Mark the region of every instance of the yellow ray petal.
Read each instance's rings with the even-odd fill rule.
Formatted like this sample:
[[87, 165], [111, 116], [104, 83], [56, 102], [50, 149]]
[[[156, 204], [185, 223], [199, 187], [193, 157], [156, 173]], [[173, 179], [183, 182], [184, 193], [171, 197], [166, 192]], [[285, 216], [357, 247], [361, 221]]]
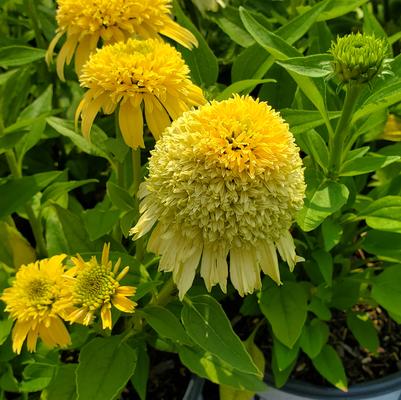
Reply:
[[143, 120], [142, 111], [140, 106], [134, 107], [131, 102], [127, 99], [124, 103], [124, 101], [120, 104], [119, 115], [119, 124], [123, 138], [126, 144], [130, 147], [134, 149], [140, 147], [144, 147], [143, 134]]
[[133, 313], [137, 304], [137, 303], [134, 302], [121, 295], [114, 295], [111, 300], [113, 305], [119, 310], [123, 312], [132, 313]]
[[104, 329], [112, 329], [112, 321], [111, 310], [111, 306], [109, 303], [105, 303], [101, 309], [101, 313], [102, 327]]
[[162, 105], [158, 101], [158, 100], [151, 95], [146, 95], [148, 96], [144, 96], [145, 108], [145, 115], [147, 124], [149, 129], [155, 138], [157, 141], [166, 128], [171, 122], [169, 117], [166, 111]]

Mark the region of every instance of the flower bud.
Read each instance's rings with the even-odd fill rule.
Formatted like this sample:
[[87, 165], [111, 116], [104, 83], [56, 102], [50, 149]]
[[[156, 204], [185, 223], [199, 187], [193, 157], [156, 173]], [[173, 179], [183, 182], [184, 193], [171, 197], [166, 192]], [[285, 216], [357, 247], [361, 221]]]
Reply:
[[356, 83], [366, 83], [370, 81], [379, 74], [381, 73], [386, 63], [385, 57], [387, 50], [387, 45], [384, 40], [371, 35], [356, 33], [337, 38], [337, 41], [332, 43], [330, 51], [334, 58], [333, 66], [334, 72], [343, 83], [355, 82]]

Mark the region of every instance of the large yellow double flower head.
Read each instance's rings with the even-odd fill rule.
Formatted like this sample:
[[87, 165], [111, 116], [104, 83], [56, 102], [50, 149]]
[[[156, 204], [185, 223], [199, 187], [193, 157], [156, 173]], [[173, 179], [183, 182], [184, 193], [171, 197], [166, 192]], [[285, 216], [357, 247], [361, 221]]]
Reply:
[[217, 284], [226, 292], [228, 273], [233, 284], [241, 296], [261, 287], [260, 270], [280, 284], [280, 278], [277, 251], [292, 270], [300, 258], [296, 255], [294, 243], [289, 230], [296, 212], [302, 207], [305, 188], [301, 158], [293, 137], [283, 119], [264, 102], [260, 102], [249, 97], [236, 97], [220, 102], [213, 102], [193, 111], [186, 112], [169, 127], [157, 143], [149, 162], [149, 178], [141, 185], [139, 194], [142, 199], [140, 207], [141, 217], [131, 232], [136, 240], [154, 227], [148, 243], [148, 250], [161, 255], [160, 270], [172, 272], [181, 299], [191, 286], [198, 266], [208, 289]]
[[66, 34], [66, 39], [57, 58], [57, 72], [60, 78], [64, 81], [64, 63], [70, 64], [75, 52], [75, 68], [79, 76], [82, 67], [98, 46], [100, 41], [104, 44], [111, 44], [121, 41], [125, 41], [129, 38], [137, 36], [143, 39], [158, 38], [162, 35], [170, 38], [188, 48], [198, 44], [193, 34], [173, 21], [171, 14], [171, 0], [57, 0], [58, 8], [56, 17], [58, 26], [56, 35], [49, 45], [47, 60], [49, 62], [57, 42]]

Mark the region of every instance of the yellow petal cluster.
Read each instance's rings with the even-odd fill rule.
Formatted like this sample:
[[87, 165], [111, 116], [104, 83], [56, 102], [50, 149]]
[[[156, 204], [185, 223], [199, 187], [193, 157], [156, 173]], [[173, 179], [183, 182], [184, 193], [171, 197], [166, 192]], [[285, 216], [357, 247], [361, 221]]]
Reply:
[[67, 346], [71, 343], [69, 334], [62, 320], [68, 306], [63, 300], [64, 280], [64, 268], [63, 261], [67, 255], [60, 255], [21, 266], [18, 271], [11, 287], [5, 289], [0, 299], [6, 303], [5, 311], [9, 312], [12, 319], [16, 320], [12, 333], [13, 351], [19, 354], [26, 339], [28, 351], [35, 351], [38, 337], [49, 347], [60, 346]]
[[113, 113], [119, 104], [119, 124], [122, 135], [127, 145], [133, 148], [144, 147], [142, 106], [148, 127], [157, 140], [170, 122], [170, 118], [175, 119], [193, 106], [205, 103], [201, 89], [190, 81], [188, 68], [178, 51], [171, 46], [156, 39], [140, 40], [131, 39], [126, 42], [122, 42], [107, 46], [97, 51], [84, 66], [80, 78], [81, 86], [89, 89], [85, 94], [77, 110], [76, 117], [82, 116], [82, 133], [88, 138], [94, 119], [101, 108], [105, 114]]
[[112, 322], [111, 309], [112, 305], [122, 312], [133, 313], [137, 304], [126, 297], [135, 295], [136, 288], [131, 286], [121, 286], [119, 282], [128, 272], [129, 267], [125, 267], [119, 274], [118, 272], [121, 262], [120, 258], [113, 267], [112, 263], [109, 259], [110, 244], [106, 244], [103, 249], [101, 263], [97, 261], [96, 257], [92, 257], [87, 263], [79, 256], [72, 259], [74, 267], [69, 270], [65, 276], [68, 278], [67, 288], [71, 295], [66, 298], [66, 303], [73, 304], [73, 309], [65, 319], [72, 323], [76, 322], [88, 325], [92, 323], [96, 312], [100, 310], [103, 329], [112, 329]]
[[113, 43], [126, 40], [131, 37], [138, 36], [144, 39], [151, 38], [158, 38], [160, 34], [168, 37], [188, 48], [197, 45], [197, 40], [190, 32], [173, 21], [171, 15], [171, 0], [57, 0], [58, 5], [57, 16], [58, 29], [56, 35], [49, 46], [47, 57], [48, 63], [56, 45], [62, 36], [67, 35], [66, 40], [57, 57], [57, 72], [60, 78], [64, 81], [64, 63], [70, 64], [75, 52], [75, 69], [79, 75], [81, 68], [98, 45], [100, 40], [105, 44]]
[[161, 255], [160, 270], [172, 272], [182, 298], [192, 284], [198, 266], [208, 289], [217, 284], [225, 291], [229, 273], [233, 285], [241, 296], [261, 287], [260, 270], [280, 284], [277, 250], [283, 260], [287, 262], [291, 270], [300, 259], [296, 254], [293, 240], [289, 230], [295, 214], [302, 207], [305, 188], [302, 164], [298, 149], [286, 123], [267, 103], [255, 100], [248, 96], [235, 98], [220, 102], [212, 102], [194, 111], [186, 112], [169, 127], [157, 143], [149, 162], [149, 177], [140, 187], [141, 204], [140, 208], [141, 216], [137, 224], [131, 231], [135, 240], [147, 233], [156, 224], [148, 243], [148, 250]]

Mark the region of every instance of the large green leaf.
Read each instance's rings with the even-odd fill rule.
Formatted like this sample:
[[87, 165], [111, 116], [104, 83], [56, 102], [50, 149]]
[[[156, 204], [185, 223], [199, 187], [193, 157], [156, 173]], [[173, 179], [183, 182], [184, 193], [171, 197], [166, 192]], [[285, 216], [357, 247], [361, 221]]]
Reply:
[[249, 80], [237, 81], [230, 85], [221, 92], [216, 98], [216, 100], [221, 101], [229, 98], [232, 94], [237, 93], [239, 93], [245, 90], [254, 88], [257, 85], [263, 83], [272, 83], [277, 82], [273, 79], [247, 79]]
[[341, 359], [333, 348], [329, 345], [325, 345], [322, 350], [317, 356], [312, 359], [312, 363], [318, 372], [331, 383], [339, 389], [343, 391], [347, 391], [347, 380], [344, 369]]
[[275, 357], [278, 369], [281, 371], [283, 371], [289, 367], [297, 358], [299, 353], [299, 347], [300, 347], [298, 342], [291, 348], [289, 348], [283, 344], [274, 337], [273, 340], [273, 357]]
[[318, 319], [313, 319], [310, 323], [305, 325], [300, 338], [300, 345], [303, 351], [311, 358], [316, 357], [321, 351], [323, 347], [327, 342], [329, 335], [329, 328], [325, 323]]
[[44, 188], [63, 173], [59, 171], [51, 171], [37, 174], [16, 179], [10, 179], [0, 184], [0, 219], [14, 212], [19, 208], [24, 205], [38, 192]]
[[[254, 17], [245, 9], [241, 7], [240, 12], [241, 18], [246, 28], [259, 45], [263, 48], [277, 60], [281, 61], [296, 57], [303, 56], [300, 52], [283, 39], [277, 34], [271, 32], [254, 19]], [[319, 90], [318, 86], [312, 78], [300, 75], [300, 74], [291, 70], [287, 70], [292, 77], [296, 82], [305, 95], [314, 105], [318, 110], [327, 124], [329, 120], [324, 100], [322, 95]]]
[[332, 0], [325, 9], [321, 13], [318, 18], [318, 21], [323, 21], [333, 19], [343, 15], [347, 14], [352, 11], [364, 4], [370, 0]]
[[199, 47], [189, 50], [179, 45], [179, 47], [182, 54], [191, 71], [191, 76], [197, 85], [211, 86], [216, 82], [218, 74], [218, 63], [217, 59], [203, 37], [196, 28], [188, 17], [184, 13], [181, 8], [178, 1], [174, 0], [173, 3], [174, 13], [177, 17], [177, 21], [183, 26], [191, 31], [198, 41]]
[[296, 219], [300, 227], [305, 231], [310, 231], [318, 227], [323, 221], [327, 217], [340, 209], [346, 202], [348, 198], [349, 192], [346, 186], [340, 183], [328, 180], [320, 180], [319, 176], [310, 175], [308, 180], [307, 178], [307, 186], [306, 197], [304, 202], [304, 206], [299, 212]]
[[215, 383], [225, 385], [242, 390], [247, 390], [255, 392], [261, 392], [267, 390], [266, 384], [258, 377], [256, 375], [247, 373], [234, 369], [232, 365], [223, 362], [222, 360], [208, 352], [206, 352], [202, 349], [197, 347], [194, 348], [182, 347], [179, 350], [179, 356], [182, 363], [194, 373], [202, 377], [206, 378]]
[[78, 364], [66, 364], [60, 366], [57, 371], [53, 379], [50, 384], [46, 389], [46, 400], [75, 400], [77, 397], [76, 391], [75, 372]]
[[298, 339], [302, 331], [306, 319], [307, 311], [307, 295], [302, 285], [292, 282], [287, 282], [283, 285], [278, 287], [270, 287], [265, 289], [261, 292], [260, 303], [261, 310], [271, 324], [275, 337], [285, 345], [291, 349]]
[[97, 243], [91, 242], [85, 229], [83, 229], [84, 224], [81, 218], [72, 212], [61, 207], [56, 204], [46, 207], [45, 217], [46, 223], [46, 237], [47, 247], [49, 255], [53, 255], [62, 253], [71, 254], [98, 251], [101, 247], [101, 243]]
[[364, 174], [375, 171], [399, 160], [401, 158], [398, 156], [385, 156], [373, 155], [369, 155], [361, 158], [352, 159], [345, 162], [341, 169], [340, 174], [342, 176], [354, 176]]
[[361, 313], [349, 312], [347, 315], [347, 326], [351, 331], [353, 335], [358, 341], [362, 347], [367, 348], [371, 352], [376, 352], [380, 344], [378, 336], [378, 332], [368, 314], [366, 313]]
[[206, 351], [211, 353], [230, 365], [237, 370], [258, 375], [262, 374], [255, 365], [241, 341], [232, 329], [230, 322], [221, 306], [214, 298], [209, 295], [201, 295], [188, 298], [187, 296], [182, 310], [182, 320], [185, 328], [189, 336], [192, 340]]
[[33, 62], [44, 58], [45, 54], [45, 50], [26, 46], [17, 46], [9, 46], [0, 48], [0, 66], [4, 68], [7, 67], [12, 67], [19, 66], [32, 63]]
[[[242, 52], [236, 59], [233, 64], [232, 73], [232, 82], [252, 78], [258, 79], [263, 78], [266, 73], [273, 64], [274, 60], [266, 50], [258, 44], [254, 44]], [[288, 43], [293, 44], [298, 40], [306, 33], [329, 3], [332, 0], [327, 0], [318, 3], [302, 14], [296, 17], [275, 31], [275, 33]], [[252, 63], [248, 61], [252, 59]]]
[[372, 288], [372, 297], [383, 307], [388, 311], [397, 315], [401, 314], [400, 313], [401, 295], [401, 265], [394, 265], [385, 268], [373, 281]]
[[312, 77], [324, 77], [332, 72], [332, 68], [331, 63], [333, 59], [331, 55], [327, 54], [314, 54], [314, 55], [299, 57], [295, 57], [280, 61], [277, 61], [277, 63], [287, 70], [290, 71], [295, 72], [300, 75]]
[[370, 230], [367, 234], [362, 244], [362, 248], [369, 253], [373, 254], [381, 258], [392, 261], [396, 261], [401, 262], [401, 234], [399, 233], [379, 231], [377, 230]]
[[367, 207], [360, 211], [360, 217], [365, 218], [367, 225], [374, 229], [401, 233], [401, 196], [386, 196], [370, 203]]
[[309, 154], [316, 163], [321, 167], [323, 171], [327, 171], [327, 167], [329, 162], [329, 153], [326, 144], [321, 136], [313, 129], [306, 132], [297, 135], [297, 142], [304, 151]]
[[83, 347], [80, 353], [79, 360], [79, 364], [76, 373], [76, 377], [78, 400], [108, 400], [115, 399], [124, 387], [135, 370], [137, 358], [136, 352], [129, 346], [125, 343], [121, 342], [121, 337], [115, 336], [106, 338], [95, 338]]
[[183, 344], [192, 345], [192, 342], [189, 338], [182, 325], [176, 316], [169, 310], [159, 306], [153, 305], [155, 306], [149, 305], [151, 306], [147, 306], [140, 311], [144, 316], [146, 320], [149, 324], [160, 336], [165, 337], [175, 342]]

